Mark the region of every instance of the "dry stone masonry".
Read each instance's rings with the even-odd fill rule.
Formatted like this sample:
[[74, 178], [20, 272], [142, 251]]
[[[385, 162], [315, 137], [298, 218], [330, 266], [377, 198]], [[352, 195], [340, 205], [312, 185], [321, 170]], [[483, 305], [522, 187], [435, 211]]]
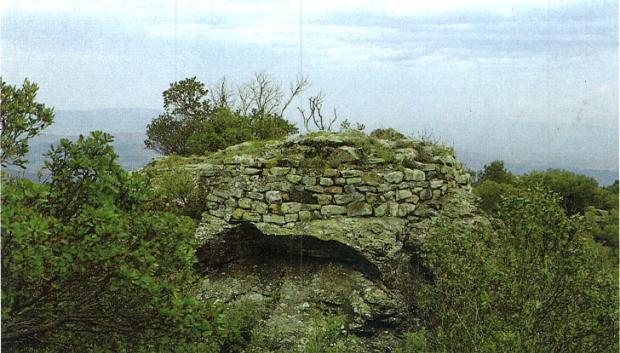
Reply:
[[[275, 329], [286, 338], [285, 346], [295, 351], [308, 335], [307, 319], [317, 314], [334, 313], [347, 316], [347, 328], [360, 338], [359, 352], [385, 352], [387, 347], [395, 347], [402, 334], [409, 310], [405, 302], [406, 293], [415, 290], [415, 243], [428, 234], [437, 215], [465, 219], [473, 214], [469, 177], [450, 149], [410, 139], [390, 140], [373, 139], [363, 134], [316, 133], [280, 141], [244, 143], [204, 157], [179, 158], [173, 167], [190, 171], [203, 198], [203, 215], [196, 234], [204, 245], [197, 251], [201, 269], [205, 275], [202, 297], [206, 300], [229, 302], [249, 300], [269, 312], [264, 323], [265, 330]], [[156, 161], [148, 168], [163, 173], [171, 165]]]
[[[299, 138], [279, 143], [268, 144], [250, 154], [236, 154], [235, 150], [250, 146], [236, 146], [224, 152], [227, 156], [187, 167], [195, 171], [206, 194], [205, 204], [207, 213], [226, 222], [253, 222], [259, 229], [279, 227], [291, 230], [303, 222], [345, 217], [395, 217], [415, 221], [439, 208], [441, 198], [450, 188], [468, 187], [469, 176], [451, 154], [432, 156], [430, 161], [424, 162], [417, 160], [419, 153], [411, 147], [388, 150], [393, 153], [390, 160], [372, 156], [364, 158], [364, 149], [355, 146], [355, 140], [332, 134], [328, 139], [320, 135], [316, 137]], [[400, 140], [402, 146], [415, 146], [416, 140]], [[315, 166], [304, 163], [307, 158], [317, 158]], [[387, 149], [399, 144], [382, 141], [386, 146], [378, 145]]]

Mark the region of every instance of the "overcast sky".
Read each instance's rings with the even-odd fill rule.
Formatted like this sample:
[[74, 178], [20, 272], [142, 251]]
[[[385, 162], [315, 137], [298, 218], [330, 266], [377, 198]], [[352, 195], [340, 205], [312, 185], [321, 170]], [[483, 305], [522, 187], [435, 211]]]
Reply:
[[310, 94], [321, 89], [328, 96], [327, 107], [336, 106], [340, 114], [373, 126], [435, 126], [445, 120], [492, 129], [497, 124], [509, 129], [511, 122], [604, 127], [617, 144], [618, 116], [618, 4], [614, 1], [529, 0], [489, 1], [478, 0], [370, 1], [307, 0], [302, 1], [116, 0], [89, 1], [33, 0], [2, 1], [2, 75], [7, 82], [16, 83], [27, 77], [41, 85], [39, 99], [59, 109], [83, 109], [139, 107], [160, 109], [161, 93], [172, 81], [195, 75], [203, 82], [212, 83], [225, 74], [233, 83], [247, 80], [254, 72], [265, 71], [286, 85], [300, 72], [300, 4], [302, 19], [302, 71], [313, 83]]

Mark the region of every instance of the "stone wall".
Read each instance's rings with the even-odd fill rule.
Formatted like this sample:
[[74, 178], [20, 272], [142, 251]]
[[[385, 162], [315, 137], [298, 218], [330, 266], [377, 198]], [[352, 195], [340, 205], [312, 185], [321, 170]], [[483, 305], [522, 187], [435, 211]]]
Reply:
[[415, 150], [401, 152], [396, 161], [389, 162], [376, 158], [360, 161], [359, 153], [349, 146], [335, 146], [330, 153], [346, 153], [351, 159], [335, 167], [305, 167], [302, 162], [303, 156], [282, 154], [279, 158], [266, 159], [249, 155], [237, 155], [186, 167], [195, 171], [206, 194], [206, 212], [227, 222], [242, 221], [271, 224], [286, 228], [292, 228], [300, 222], [338, 217], [398, 217], [414, 221], [439, 208], [439, 200], [449, 189], [459, 187], [469, 188], [469, 176], [452, 155], [436, 156], [429, 162], [415, 161]]
[[467, 219], [473, 212], [468, 175], [450, 149], [411, 139], [391, 140], [372, 139], [365, 135], [317, 133], [281, 141], [244, 143], [204, 157], [170, 158], [154, 162], [148, 170], [173, 176], [182, 168], [191, 172], [201, 196], [202, 219], [196, 233], [202, 244], [197, 251], [200, 270], [205, 276], [200, 298], [228, 303], [249, 300], [269, 313], [263, 325], [266, 329], [276, 328], [286, 336], [285, 346], [294, 352], [308, 335], [308, 318], [317, 313], [336, 313], [347, 317], [347, 329], [359, 336], [360, 344], [354, 351], [370, 353], [392, 351], [413, 321], [409, 316], [415, 309], [407, 300], [423, 274], [418, 273], [415, 252], [417, 242], [429, 235], [436, 218]]

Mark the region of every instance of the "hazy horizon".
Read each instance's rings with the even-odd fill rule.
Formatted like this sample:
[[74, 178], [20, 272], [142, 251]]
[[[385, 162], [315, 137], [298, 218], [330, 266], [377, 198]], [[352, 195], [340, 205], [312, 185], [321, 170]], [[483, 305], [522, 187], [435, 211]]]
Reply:
[[[336, 107], [341, 117], [364, 123], [369, 128], [393, 126], [407, 133], [430, 131], [445, 142], [472, 155], [478, 153], [515, 163], [571, 166], [575, 168], [618, 170], [618, 1], [560, 1], [512, 0], [508, 1], [456, 0], [429, 2], [407, 1], [227, 1], [168, 0], [48, 1], [21, 0], [1, 3], [1, 73], [4, 80], [15, 85], [27, 78], [40, 85], [38, 100], [60, 111], [137, 108], [161, 110], [161, 93], [174, 81], [193, 75], [209, 86], [225, 75], [232, 84], [248, 81], [255, 72], [264, 71], [286, 87], [300, 72], [313, 82], [307, 96], [321, 90], [327, 95], [326, 108]], [[286, 116], [297, 123], [301, 121], [293, 106]]]

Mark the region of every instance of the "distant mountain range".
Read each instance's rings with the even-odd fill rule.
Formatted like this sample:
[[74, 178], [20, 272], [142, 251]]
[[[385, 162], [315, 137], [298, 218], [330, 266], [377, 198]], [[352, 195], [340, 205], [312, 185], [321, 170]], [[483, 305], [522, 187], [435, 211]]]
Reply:
[[[618, 178], [618, 129], [613, 127], [581, 126], [568, 126], [558, 127], [551, 124], [521, 123], [487, 126], [481, 126], [463, 121], [430, 121], [422, 126], [421, 122], [405, 122], [396, 128], [405, 133], [419, 135], [421, 130], [432, 131], [431, 137], [454, 147], [458, 158], [470, 169], [479, 170], [486, 164], [497, 159], [503, 160], [507, 168], [515, 174], [523, 174], [533, 170], [544, 170], [550, 168], [556, 168], [568, 170], [595, 178], [602, 185], [608, 185]], [[43, 154], [49, 150], [50, 145], [56, 143], [63, 137], [73, 139], [92, 130], [102, 130], [113, 134], [115, 138], [114, 146], [119, 156], [120, 165], [129, 170], [134, 170], [143, 166], [157, 154], [144, 148], [146, 125], [161, 112], [153, 109], [104, 109], [83, 111], [56, 111], [55, 123], [31, 141], [29, 157], [30, 164], [26, 171], [11, 169], [11, 173], [21, 173], [25, 176], [37, 180], [36, 173], [43, 165]]]

